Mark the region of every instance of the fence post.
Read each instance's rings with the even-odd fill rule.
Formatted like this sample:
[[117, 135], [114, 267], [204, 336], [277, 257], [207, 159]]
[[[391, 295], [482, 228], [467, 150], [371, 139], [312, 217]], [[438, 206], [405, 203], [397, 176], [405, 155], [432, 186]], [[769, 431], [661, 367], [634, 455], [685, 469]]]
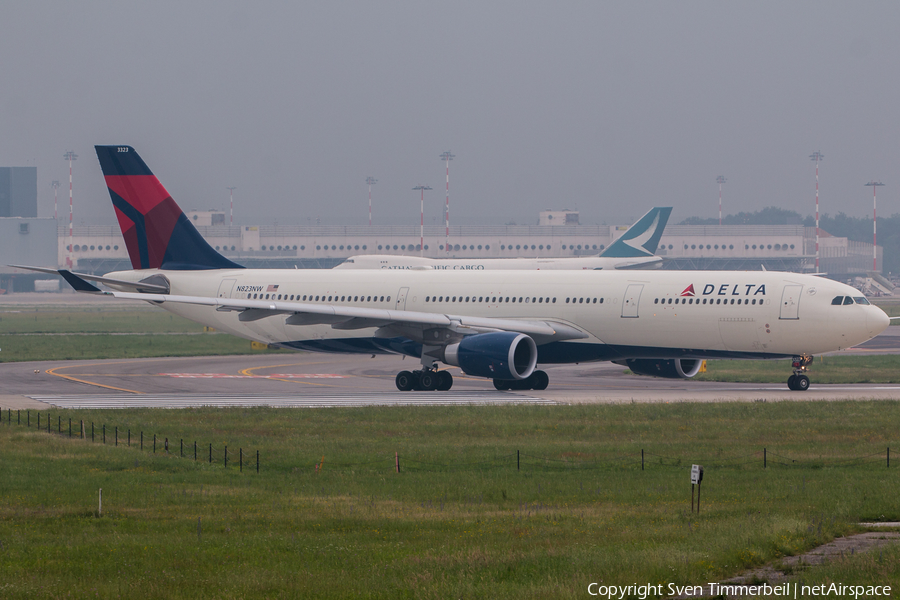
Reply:
[[239, 448], [239, 472], [242, 472], [242, 448]]
[[194, 446], [194, 459], [196, 462], [197, 458], [197, 443], [195, 439]]
[[641, 470], [644, 471], [644, 449], [641, 449]]
[[227, 452], [227, 445], [225, 445], [224, 448], [224, 467], [227, 468], [228, 455]]
[[130, 427], [127, 431], [127, 446], [130, 447]]
[[156, 434], [154, 434], [153, 439], [153, 452], [155, 455], [156, 449]]
[[27, 426], [30, 427], [30, 410], [28, 410], [27, 413]]
[[400, 473], [400, 469], [399, 454], [398, 452], [395, 452], [396, 472], [399, 473]]
[[115, 445], [117, 448], [118, 440], [118, 429], [116, 425], [115, 428], [115, 435], [114, 439], [115, 441]]
[[142, 452], [143, 448], [143, 431], [141, 431], [140, 434], [140, 449]]
[[61, 434], [61, 416], [58, 415], [58, 434]]
[[765, 447], [763, 452], [764, 456], [764, 469], [767, 468], [767, 452]]
[[[40, 412], [37, 412], [37, 427], [39, 430], [41, 426], [40, 421]], [[30, 418], [29, 420], [29, 426], [30, 424]]]
[[210, 442], [209, 447], [209, 464], [213, 463], [212, 462], [212, 445]]
[[259, 452], [257, 449], [256, 456], [256, 470], [258, 474], [259, 472]]

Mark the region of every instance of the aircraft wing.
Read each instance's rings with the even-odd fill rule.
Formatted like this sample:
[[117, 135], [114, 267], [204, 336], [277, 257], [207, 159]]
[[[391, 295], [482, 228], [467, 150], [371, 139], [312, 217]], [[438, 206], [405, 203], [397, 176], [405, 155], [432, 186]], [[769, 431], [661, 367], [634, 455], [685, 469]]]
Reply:
[[[199, 305], [215, 307], [219, 311], [239, 312], [239, 321], [247, 322], [285, 314], [287, 325], [308, 325], [329, 324], [336, 329], [389, 328], [418, 342], [427, 342], [431, 345], [443, 345], [457, 341], [462, 337], [479, 333], [498, 331], [509, 331], [531, 335], [539, 344], [551, 341], [588, 338], [586, 333], [568, 324], [549, 321], [508, 319], [345, 306], [281, 301], [236, 299], [113, 291], [96, 293], [123, 299], [143, 300], [157, 304], [170, 303]], [[440, 332], [443, 329], [449, 336], [435, 335], [433, 340], [426, 332]]]
[[[417, 342], [435, 346], [451, 344], [466, 336], [485, 332], [508, 331], [526, 334], [534, 338], [536, 343], [587, 338], [589, 334], [569, 324], [551, 321], [508, 319], [347, 306], [341, 305], [284, 301], [218, 298], [202, 296], [190, 296], [155, 293], [155, 289], [169, 289], [157, 281], [129, 282], [94, 276], [85, 276], [68, 271], [36, 267], [19, 267], [47, 273], [59, 273], [76, 291], [124, 299], [141, 300], [156, 304], [173, 303], [215, 307], [217, 311], [239, 313], [238, 317], [241, 322], [250, 322], [279, 315], [286, 316], [285, 324], [296, 326], [329, 324], [334, 329], [348, 330], [370, 328], [379, 328], [381, 335], [401, 335]], [[142, 292], [102, 291], [88, 282], [87, 278], [103, 283], [125, 284]]]

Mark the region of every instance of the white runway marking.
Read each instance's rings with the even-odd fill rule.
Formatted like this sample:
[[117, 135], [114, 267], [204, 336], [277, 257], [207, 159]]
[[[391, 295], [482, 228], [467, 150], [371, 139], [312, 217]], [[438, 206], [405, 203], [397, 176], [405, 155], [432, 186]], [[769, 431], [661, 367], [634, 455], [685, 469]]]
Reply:
[[259, 375], [238, 375], [218, 373], [160, 373], [159, 376], [166, 376], [174, 378], [209, 379], [225, 378], [228, 379], [339, 379], [344, 378], [347, 376], [335, 374], [281, 374]]
[[272, 396], [186, 395], [180, 394], [162, 395], [92, 396], [88, 395], [56, 396], [28, 396], [34, 400], [46, 403], [58, 408], [75, 409], [173, 408], [211, 407], [250, 407], [261, 406], [272, 407], [327, 408], [378, 406], [430, 406], [531, 404], [554, 405], [556, 401], [511, 393], [489, 392], [467, 392], [456, 394], [444, 392], [369, 393], [363, 394], [342, 393], [295, 396]]

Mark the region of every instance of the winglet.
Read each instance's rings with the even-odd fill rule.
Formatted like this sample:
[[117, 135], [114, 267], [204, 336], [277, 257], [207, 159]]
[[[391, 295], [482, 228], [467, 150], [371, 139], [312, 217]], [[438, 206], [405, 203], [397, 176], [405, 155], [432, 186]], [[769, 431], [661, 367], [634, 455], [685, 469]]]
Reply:
[[599, 255], [605, 257], [622, 258], [649, 257], [655, 255], [659, 242], [673, 207], [654, 207], [643, 216]]

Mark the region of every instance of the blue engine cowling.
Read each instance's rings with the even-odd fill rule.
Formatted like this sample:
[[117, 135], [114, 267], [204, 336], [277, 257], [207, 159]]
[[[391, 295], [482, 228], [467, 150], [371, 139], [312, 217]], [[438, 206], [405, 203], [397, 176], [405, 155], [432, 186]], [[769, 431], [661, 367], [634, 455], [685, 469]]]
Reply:
[[504, 380], [522, 380], [530, 376], [535, 368], [537, 360], [537, 350], [535, 342], [528, 335], [512, 332], [495, 332], [474, 335], [465, 338], [459, 343], [448, 346], [444, 351], [444, 362], [461, 368], [463, 372], [469, 375]]
[[699, 359], [628, 359], [624, 362], [633, 372], [642, 375], [646, 375], [667, 378], [691, 378], [699, 372], [703, 361]]

